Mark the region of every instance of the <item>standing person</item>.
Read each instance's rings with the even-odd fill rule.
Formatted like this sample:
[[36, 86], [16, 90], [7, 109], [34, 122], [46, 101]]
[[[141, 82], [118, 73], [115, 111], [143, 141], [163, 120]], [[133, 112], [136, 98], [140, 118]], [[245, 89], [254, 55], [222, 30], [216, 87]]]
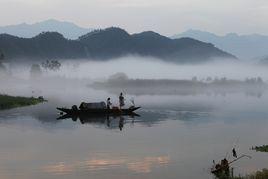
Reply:
[[112, 103], [111, 102], [109, 97], [107, 100], [107, 101], [106, 105], [108, 110], [112, 109], [111, 108]]
[[124, 97], [122, 92], [121, 91], [119, 98], [119, 105], [120, 109], [125, 105], [124, 101], [125, 101]]
[[237, 153], [235, 149], [235, 148], [232, 149], [233, 157], [237, 158]]

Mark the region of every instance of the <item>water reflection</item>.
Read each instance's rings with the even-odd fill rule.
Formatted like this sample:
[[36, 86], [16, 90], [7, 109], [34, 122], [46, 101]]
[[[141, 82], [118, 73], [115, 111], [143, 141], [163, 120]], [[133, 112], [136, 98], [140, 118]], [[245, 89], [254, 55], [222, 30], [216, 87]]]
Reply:
[[128, 125], [135, 126], [137, 123], [139, 126], [150, 127], [161, 124], [163, 122], [169, 120], [176, 120], [188, 122], [195, 122], [199, 123], [208, 121], [211, 109], [204, 106], [201, 107], [197, 106], [192, 106], [186, 107], [185, 105], [180, 107], [172, 107], [168, 106], [166, 110], [163, 106], [157, 107], [149, 107], [142, 108], [139, 112], [139, 114], [133, 113], [130, 115], [123, 116], [91, 115], [92, 116], [87, 115], [75, 116], [65, 115], [59, 116], [56, 109], [55, 104], [48, 102], [40, 105], [21, 108], [12, 109], [12, 110], [1, 111], [0, 116], [0, 124], [16, 124], [33, 126], [37, 126], [47, 130], [68, 129], [72, 129], [75, 127], [74, 123], [70, 123], [71, 121], [82, 124], [88, 124], [99, 128], [110, 129], [116, 129], [123, 130], [127, 124]]
[[[125, 123], [131, 121], [132, 125], [135, 121], [135, 117], [139, 117], [141, 116], [135, 113], [133, 113], [129, 115], [68, 115], [68, 114], [58, 117], [57, 120], [64, 120], [71, 119], [75, 122], [80, 121], [81, 124], [93, 124], [106, 125], [106, 127], [111, 129], [118, 128], [119, 128], [121, 132], [123, 128]], [[117, 122], [117, 126], [116, 124]]]
[[108, 158], [103, 156], [99, 156], [100, 158], [93, 157], [89, 159], [82, 161], [73, 161], [69, 163], [67, 162], [60, 162], [42, 167], [42, 170], [47, 173], [55, 175], [64, 175], [68, 174], [73, 173], [82, 169], [85, 171], [96, 172], [106, 170], [126, 169], [130, 172], [144, 174], [152, 172], [152, 169], [156, 167], [161, 167], [166, 166], [170, 163], [170, 159], [171, 160], [169, 156], [155, 156], [131, 158], [123, 157], [114, 158], [112, 157]]
[[[70, 106], [79, 102], [64, 96], [65, 101], [51, 100], [44, 104], [0, 112], [0, 134], [1, 147], [0, 178], [17, 178], [23, 173], [22, 179], [37, 178], [49, 178], [53, 179], [58, 177], [71, 178], [127, 178], [166, 178], [168, 173], [169, 178], [212, 178], [209, 168], [212, 160], [226, 152], [225, 150], [237, 136], [241, 139], [239, 146], [241, 152], [248, 153], [249, 146], [267, 143], [267, 109], [268, 97], [265, 95], [260, 98], [245, 98], [243, 94], [223, 97], [189, 96], [138, 96], [134, 100], [143, 107], [138, 111], [140, 116], [101, 116], [87, 117], [83, 116], [57, 120], [57, 106]], [[268, 158], [264, 154], [254, 153], [249, 154], [254, 156], [254, 160], [241, 160], [235, 167], [235, 175], [249, 173], [266, 166]], [[103, 94], [98, 98], [109, 95]]]
[[136, 123], [140, 126], [148, 127], [152, 127], [160, 124], [165, 121], [170, 120], [177, 120], [185, 122], [191, 124], [191, 123], [195, 125], [201, 122], [208, 122], [210, 119], [210, 112], [206, 110], [195, 109], [189, 110], [178, 110], [156, 109], [142, 109], [139, 114], [133, 113], [130, 115], [84, 115], [74, 116], [66, 114], [61, 116], [56, 119], [63, 122], [70, 120], [75, 122], [79, 122], [81, 124], [87, 124], [103, 128], [110, 129], [118, 129], [122, 131], [126, 124], [131, 124], [133, 127]]

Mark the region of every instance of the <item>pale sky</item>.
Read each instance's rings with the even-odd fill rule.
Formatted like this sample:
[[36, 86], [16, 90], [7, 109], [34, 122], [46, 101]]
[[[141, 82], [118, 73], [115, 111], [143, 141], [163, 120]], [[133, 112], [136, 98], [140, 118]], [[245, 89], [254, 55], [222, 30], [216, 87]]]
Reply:
[[219, 34], [223, 34], [231, 32], [236, 32], [240, 34], [259, 33], [268, 35], [268, 0], [0, 0], [0, 26], [21, 23], [33, 23], [49, 19], [55, 19], [65, 21], [69, 21], [83, 27], [94, 28], [103, 28], [111, 26], [116, 26], [126, 29], [129, 33], [139, 32], [147, 30], [152, 30], [165, 35], [172, 35], [190, 29], [198, 29], [213, 32]]

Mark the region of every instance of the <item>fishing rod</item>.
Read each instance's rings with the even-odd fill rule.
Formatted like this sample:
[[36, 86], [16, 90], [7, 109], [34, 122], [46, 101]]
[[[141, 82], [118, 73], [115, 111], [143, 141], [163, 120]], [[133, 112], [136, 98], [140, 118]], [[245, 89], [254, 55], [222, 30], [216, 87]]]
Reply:
[[243, 155], [239, 157], [230, 162], [223, 164], [217, 164], [221, 166], [218, 167], [220, 168], [216, 168], [217, 165], [216, 166], [214, 160], [213, 159], [213, 163], [215, 166], [214, 165], [211, 169], [211, 172], [214, 173], [218, 172], [222, 170], [228, 169], [231, 164], [239, 160], [244, 157], [248, 157], [250, 160], [252, 157], [248, 155]]
[[250, 160], [252, 157], [248, 155], [243, 155], [239, 157], [228, 163], [228, 165], [229, 165], [235, 162], [244, 157], [248, 157]]
[[[132, 98], [128, 100], [133, 104], [131, 105], [135, 106], [135, 101], [134, 97], [130, 97]], [[122, 90], [123, 95], [126, 97], [127, 96], [127, 92], [126, 91], [128, 90]], [[126, 102], [126, 99], [125, 100]]]
[[[239, 139], [238, 137], [234, 143], [233, 142], [232, 149], [236, 148], [237, 145], [239, 141]], [[229, 158], [229, 149], [226, 153], [225, 158]]]

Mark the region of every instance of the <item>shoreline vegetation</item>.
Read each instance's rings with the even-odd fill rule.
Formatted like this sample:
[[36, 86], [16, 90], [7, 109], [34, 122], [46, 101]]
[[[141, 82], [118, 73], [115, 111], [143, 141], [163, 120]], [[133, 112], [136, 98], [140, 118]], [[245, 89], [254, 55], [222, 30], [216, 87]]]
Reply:
[[268, 152], [268, 145], [261, 145], [263, 146], [258, 146], [252, 147], [252, 150], [256, 150], [258, 152]]
[[244, 176], [229, 177], [225, 178], [227, 177], [221, 177], [218, 179], [267, 179], [268, 177], [268, 169], [263, 169], [260, 171], [258, 171], [248, 175]]
[[[257, 171], [247, 175], [243, 176], [234, 176], [230, 177], [226, 176], [219, 176], [218, 179], [267, 179], [268, 177], [268, 170], [267, 168], [263, 168], [265, 169], [259, 170]], [[260, 146], [256, 146], [251, 148], [251, 150], [255, 150], [257, 152], [268, 152], [268, 145], [264, 145]]]
[[35, 105], [47, 101], [42, 97], [41, 96], [37, 98], [32, 97], [28, 97], [12, 96], [0, 94], [0, 110], [12, 109], [13, 108], [22, 107], [26, 106]]
[[193, 77], [191, 80], [187, 79], [183, 80], [167, 79], [130, 79], [126, 74], [122, 73], [116, 73], [108, 78], [106, 81], [100, 82], [95, 82], [87, 86], [91, 87], [97, 90], [108, 90], [112, 93], [116, 93], [121, 89], [125, 89], [129, 94], [140, 95], [149, 94], [153, 95], [158, 94], [173, 94], [188, 95], [199, 94], [220, 93], [224, 94], [229, 93], [244, 92], [249, 95], [257, 96], [261, 96], [264, 91], [268, 88], [267, 84], [260, 77], [246, 78], [245, 80], [241, 80], [227, 79], [226, 77], [220, 78], [216, 78], [208, 77], [205, 79], [198, 79], [197, 77]]

